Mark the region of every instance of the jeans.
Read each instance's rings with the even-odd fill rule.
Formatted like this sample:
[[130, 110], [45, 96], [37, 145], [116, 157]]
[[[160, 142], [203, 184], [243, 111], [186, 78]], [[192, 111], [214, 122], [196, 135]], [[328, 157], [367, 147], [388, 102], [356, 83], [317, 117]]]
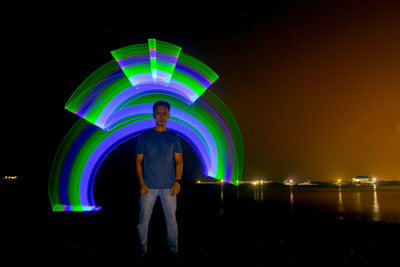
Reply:
[[139, 214], [138, 231], [139, 247], [142, 252], [147, 252], [147, 239], [149, 223], [155, 202], [158, 196], [160, 198], [164, 214], [167, 227], [167, 235], [168, 245], [169, 251], [173, 253], [177, 253], [178, 249], [178, 227], [175, 214], [177, 205], [176, 196], [177, 195], [171, 196], [171, 189], [149, 189], [149, 192], [145, 195], [140, 195], [140, 209]]

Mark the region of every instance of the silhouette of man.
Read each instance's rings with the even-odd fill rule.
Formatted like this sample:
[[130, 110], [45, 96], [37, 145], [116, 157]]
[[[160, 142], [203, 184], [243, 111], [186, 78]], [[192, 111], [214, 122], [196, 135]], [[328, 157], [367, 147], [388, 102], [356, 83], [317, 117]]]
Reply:
[[139, 181], [140, 191], [140, 206], [138, 228], [139, 247], [143, 258], [147, 250], [147, 242], [148, 228], [150, 219], [156, 199], [159, 197], [163, 210], [167, 227], [167, 235], [169, 252], [173, 255], [177, 255], [178, 249], [178, 227], [176, 219], [177, 195], [180, 191], [181, 178], [183, 169], [183, 161], [181, 144], [177, 133], [166, 128], [166, 123], [170, 116], [170, 103], [162, 101], [157, 101], [153, 106], [153, 117], [156, 122], [156, 126], [143, 132], [138, 139], [136, 150], [136, 168]]

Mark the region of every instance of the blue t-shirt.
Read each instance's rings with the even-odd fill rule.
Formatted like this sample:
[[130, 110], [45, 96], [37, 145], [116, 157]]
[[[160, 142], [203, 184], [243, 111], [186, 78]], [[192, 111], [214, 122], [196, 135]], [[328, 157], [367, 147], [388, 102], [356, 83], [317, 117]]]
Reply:
[[175, 166], [174, 153], [182, 153], [182, 150], [180, 140], [176, 132], [167, 129], [166, 131], [160, 132], [157, 131], [152, 128], [143, 132], [140, 136], [137, 142], [136, 151], [137, 154], [144, 154], [143, 165], [143, 179], [148, 188], [155, 189], [165, 189], [170, 188], [173, 186], [175, 179]]

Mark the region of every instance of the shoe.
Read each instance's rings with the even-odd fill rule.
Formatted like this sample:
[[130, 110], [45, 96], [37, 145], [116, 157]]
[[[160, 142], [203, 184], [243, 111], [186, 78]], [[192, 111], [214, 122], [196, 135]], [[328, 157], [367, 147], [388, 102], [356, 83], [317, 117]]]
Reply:
[[139, 254], [139, 261], [142, 266], [145, 262], [146, 258], [146, 252], [144, 252], [140, 251]]
[[169, 263], [177, 265], [181, 263], [182, 262], [182, 258], [181, 257], [178, 253], [170, 252], [168, 254], [168, 261]]

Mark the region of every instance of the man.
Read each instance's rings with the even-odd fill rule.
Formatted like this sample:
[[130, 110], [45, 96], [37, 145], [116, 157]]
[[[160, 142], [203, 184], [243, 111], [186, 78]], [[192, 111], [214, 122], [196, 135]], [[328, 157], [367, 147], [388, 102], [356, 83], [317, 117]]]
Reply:
[[140, 205], [138, 229], [139, 245], [143, 258], [147, 250], [147, 238], [149, 222], [156, 199], [159, 197], [162, 205], [167, 227], [167, 235], [169, 252], [176, 256], [178, 249], [178, 227], [175, 214], [177, 205], [176, 197], [180, 190], [181, 179], [183, 168], [182, 150], [180, 141], [178, 135], [173, 131], [166, 128], [166, 123], [170, 116], [170, 103], [162, 101], [157, 101], [153, 106], [153, 117], [156, 122], [156, 126], [142, 133], [138, 140], [136, 150], [136, 168], [139, 181], [140, 191]]

